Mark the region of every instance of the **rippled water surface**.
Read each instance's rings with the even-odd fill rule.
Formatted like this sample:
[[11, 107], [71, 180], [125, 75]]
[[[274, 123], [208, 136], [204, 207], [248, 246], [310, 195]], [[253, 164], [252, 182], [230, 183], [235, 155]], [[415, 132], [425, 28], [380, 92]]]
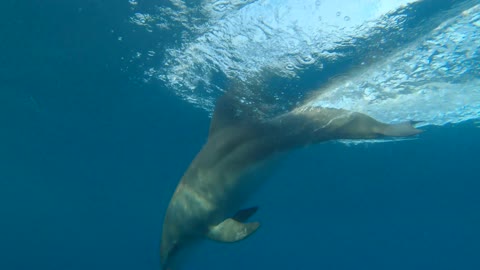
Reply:
[[[164, 54], [163, 61], [145, 69], [145, 78], [164, 82], [170, 90], [195, 105], [211, 111], [216, 97], [226, 89], [219, 77], [238, 82], [235, 87], [243, 88], [244, 97], [255, 97], [258, 88], [277, 100], [275, 107], [288, 108], [310, 99], [302, 106], [323, 106], [345, 108], [368, 113], [384, 121], [393, 122], [411, 119], [422, 121], [426, 125], [440, 125], [459, 122], [478, 117], [480, 111], [479, 68], [480, 20], [480, 5], [475, 1], [378, 1], [372, 0], [350, 1], [334, 1], [324, 0], [310, 1], [288, 0], [228, 1], [210, 1], [188, 2], [173, 0], [164, 5], [157, 6], [147, 13], [135, 6], [131, 21], [158, 35], [158, 29], [167, 36], [176, 33], [175, 42]], [[266, 77], [289, 81], [288, 85], [270, 84]]]

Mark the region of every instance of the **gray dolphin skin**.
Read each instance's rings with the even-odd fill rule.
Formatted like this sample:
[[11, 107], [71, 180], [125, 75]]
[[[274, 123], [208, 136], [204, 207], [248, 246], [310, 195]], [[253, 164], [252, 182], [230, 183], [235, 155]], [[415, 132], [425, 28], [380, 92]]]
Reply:
[[422, 132], [413, 126], [416, 122], [408, 122], [397, 124], [388, 124], [382, 123], [364, 114], [340, 109], [325, 108], [295, 109], [287, 113], [265, 120], [260, 120], [253, 118], [243, 106], [230, 95], [226, 94], [217, 101], [210, 128], [207, 142], [192, 162], [180, 181], [172, 197], [164, 219], [160, 256], [163, 270], [176, 270], [185, 259], [183, 251], [196, 242], [202, 239], [209, 239], [220, 242], [233, 243], [244, 239], [253, 234], [259, 227], [259, 223], [246, 221], [256, 212], [257, 207], [241, 208], [247, 198], [264, 180], [256, 173], [277, 155], [296, 148], [330, 140], [343, 139], [372, 139], [382, 137], [398, 137], [411, 136]]

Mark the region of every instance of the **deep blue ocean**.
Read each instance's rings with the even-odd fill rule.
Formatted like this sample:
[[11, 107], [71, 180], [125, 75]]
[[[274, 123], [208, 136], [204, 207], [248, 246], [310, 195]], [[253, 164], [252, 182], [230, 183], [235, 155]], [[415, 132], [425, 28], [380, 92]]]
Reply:
[[[137, 50], [157, 44], [162, 39], [138, 30], [128, 19], [132, 12], [130, 2], [109, 0], [29, 1], [3, 0], [0, 9], [0, 270], [160, 269], [159, 248], [163, 217], [172, 193], [186, 168], [206, 140], [210, 121], [209, 113], [182, 100], [157, 81], [145, 83], [140, 80], [144, 68], [125, 60]], [[280, 165], [266, 184], [250, 202], [260, 208], [254, 219], [262, 223], [261, 229], [245, 241], [229, 245], [207, 242], [200, 251], [188, 258], [188, 269], [316, 269], [332, 270], [480, 269], [480, 179], [479, 175], [480, 129], [469, 121], [461, 124], [423, 127], [424, 131], [416, 140], [346, 146], [340, 143], [324, 143], [292, 152]], [[119, 36], [131, 37], [119, 43]]]

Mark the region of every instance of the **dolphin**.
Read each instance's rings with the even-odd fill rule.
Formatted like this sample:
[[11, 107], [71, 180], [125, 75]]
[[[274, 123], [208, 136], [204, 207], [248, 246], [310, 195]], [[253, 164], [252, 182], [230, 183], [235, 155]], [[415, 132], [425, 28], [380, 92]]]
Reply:
[[415, 123], [411, 121], [395, 124], [382, 123], [365, 114], [334, 108], [298, 108], [277, 116], [261, 120], [252, 116], [243, 104], [227, 93], [217, 101], [209, 130], [208, 140], [187, 169], [174, 192], [165, 215], [160, 251], [162, 270], [170, 270], [178, 268], [178, 263], [186, 258], [181, 256], [188, 247], [202, 239], [207, 239], [227, 243], [237, 242], [251, 236], [259, 227], [260, 223], [246, 221], [257, 211], [257, 207], [241, 208], [248, 196], [265, 180], [256, 176], [259, 170], [280, 154], [296, 148], [331, 140], [344, 139], [373, 139], [381, 137], [402, 137], [415, 135], [422, 132], [414, 127]]

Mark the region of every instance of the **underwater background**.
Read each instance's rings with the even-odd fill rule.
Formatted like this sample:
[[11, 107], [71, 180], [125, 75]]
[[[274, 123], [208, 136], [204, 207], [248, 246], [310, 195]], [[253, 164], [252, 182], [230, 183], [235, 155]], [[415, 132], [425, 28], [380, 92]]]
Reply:
[[[3, 0], [0, 9], [0, 215], [0, 269], [12, 270], [31, 269], [160, 269], [159, 247], [163, 216], [175, 186], [190, 162], [206, 140], [212, 105], [225, 81], [237, 75], [249, 81], [253, 67], [265, 64], [257, 55], [254, 62], [242, 62], [233, 70], [224, 70], [219, 63], [226, 59], [212, 58], [206, 59], [189, 58], [199, 52], [218, 52], [215, 37], [201, 39], [222, 20], [235, 17], [224, 12], [243, 9], [263, 1], [215, 1], [212, 10], [221, 10], [216, 16], [203, 13], [209, 1], [157, 1], [33, 0], [27, 1]], [[188, 258], [187, 269], [480, 269], [480, 207], [478, 102], [480, 9], [478, 1], [403, 1], [416, 2], [399, 13], [403, 24], [398, 28], [383, 28], [375, 33], [385, 37], [386, 52], [380, 51], [368, 37], [353, 43], [309, 53], [324, 62], [322, 70], [302, 57], [305, 67], [296, 69], [290, 58], [279, 51], [267, 56], [280, 62], [280, 68], [262, 65], [275, 71], [274, 85], [293, 86], [296, 90], [283, 95], [269, 91], [285, 108], [308, 95], [298, 89], [313, 89], [335, 77], [341, 81], [363, 62], [374, 63], [376, 58], [422, 38], [428, 41], [441, 23], [452, 18], [469, 18], [472, 23], [455, 29], [470, 44], [456, 43], [453, 50], [465, 46], [474, 52], [460, 50], [460, 55], [447, 65], [457, 77], [442, 77], [442, 83], [452, 84], [441, 99], [429, 98], [435, 109], [449, 111], [444, 114], [421, 109], [429, 102], [410, 103], [400, 100], [403, 110], [383, 117], [393, 121], [411, 117], [426, 121], [425, 132], [413, 140], [354, 144], [330, 142], [292, 152], [250, 202], [261, 207], [254, 218], [262, 223], [261, 229], [247, 240], [229, 245], [206, 242], [199, 251]], [[329, 105], [361, 109], [380, 117], [398, 106], [356, 107], [358, 103]], [[331, 86], [329, 103], [343, 95], [355, 101], [357, 88], [337, 94], [339, 87]], [[355, 22], [355, 16], [343, 10], [341, 17], [343, 22]], [[252, 51], [240, 51], [239, 55], [250, 57], [257, 43], [251, 42]], [[427, 73], [420, 81], [439, 77], [442, 73]], [[203, 45], [202, 50], [188, 50], [187, 43]], [[175, 13], [182, 2], [189, 13]], [[282, 1], [264, 1], [271, 6], [282, 6]], [[182, 76], [186, 83], [178, 84], [172, 76]], [[363, 74], [354, 74], [358, 81], [368, 81]], [[456, 107], [442, 106], [460, 101], [465, 102]], [[330, 1], [311, 1], [320, 7]], [[203, 66], [195, 61], [204, 60], [211, 66]], [[394, 63], [405, 60], [394, 56]]]

